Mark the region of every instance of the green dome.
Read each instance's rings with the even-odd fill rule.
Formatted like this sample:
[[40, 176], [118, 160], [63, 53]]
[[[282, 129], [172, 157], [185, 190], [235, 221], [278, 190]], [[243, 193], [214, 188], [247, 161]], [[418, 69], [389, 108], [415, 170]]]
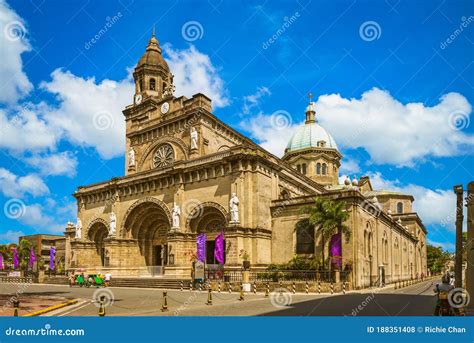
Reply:
[[[335, 141], [329, 133], [322, 127], [315, 122], [308, 122], [298, 128], [289, 141], [285, 151], [287, 153], [292, 152], [303, 149], [310, 148], [331, 148], [336, 150], [338, 149]], [[322, 142], [320, 141], [325, 141], [324, 145], [319, 145], [318, 142]]]

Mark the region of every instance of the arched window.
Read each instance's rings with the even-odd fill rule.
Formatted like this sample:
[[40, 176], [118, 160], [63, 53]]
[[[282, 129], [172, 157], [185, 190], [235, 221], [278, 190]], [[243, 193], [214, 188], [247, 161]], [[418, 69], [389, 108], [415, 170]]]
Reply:
[[322, 166], [322, 175], [326, 175], [327, 171], [327, 167], [326, 163], [323, 163]]
[[302, 166], [302, 173], [306, 175], [306, 163], [303, 163]]
[[397, 213], [403, 213], [403, 204], [402, 202], [398, 202], [397, 205]]
[[152, 77], [149, 81], [149, 89], [153, 91], [157, 90], [156, 89], [156, 80], [153, 78]]
[[315, 244], [314, 236], [315, 232], [314, 227], [309, 223], [308, 219], [300, 220], [296, 225], [296, 254], [314, 254]]
[[367, 235], [367, 231], [364, 231], [364, 248], [363, 246], [364, 252], [364, 256], [367, 257], [368, 257], [368, 250]]
[[297, 167], [297, 171], [300, 172], [301, 172], [301, 165], [299, 164], [295, 167]]
[[317, 163], [316, 168], [316, 174], [319, 174], [317, 175], [321, 174], [321, 163]]

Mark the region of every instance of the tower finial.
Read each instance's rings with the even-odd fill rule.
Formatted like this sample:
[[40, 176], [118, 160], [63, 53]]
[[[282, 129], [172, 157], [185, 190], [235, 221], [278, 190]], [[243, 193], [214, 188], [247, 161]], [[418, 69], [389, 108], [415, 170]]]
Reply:
[[311, 91], [310, 93], [309, 91], [308, 96], [310, 103], [311, 103], [313, 98], [313, 94]]
[[153, 24], [152, 37], [155, 37], [155, 24]]

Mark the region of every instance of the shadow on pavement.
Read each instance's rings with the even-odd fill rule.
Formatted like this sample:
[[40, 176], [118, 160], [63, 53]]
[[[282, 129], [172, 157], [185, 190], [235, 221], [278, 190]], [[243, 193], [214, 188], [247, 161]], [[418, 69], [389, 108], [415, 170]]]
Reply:
[[432, 316], [436, 305], [436, 297], [429, 295], [403, 294], [386, 294], [368, 293], [362, 294], [353, 293], [342, 295], [296, 303], [280, 309], [262, 314], [261, 316]]

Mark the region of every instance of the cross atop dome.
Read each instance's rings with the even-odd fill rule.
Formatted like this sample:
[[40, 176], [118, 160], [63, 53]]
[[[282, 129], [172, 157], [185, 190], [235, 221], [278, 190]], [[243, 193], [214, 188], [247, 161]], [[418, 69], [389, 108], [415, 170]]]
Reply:
[[310, 92], [308, 93], [309, 103], [306, 109], [306, 119], [305, 123], [307, 124], [316, 122], [316, 119], [315, 114], [316, 116], [315, 105], [313, 101], [312, 102], [313, 97], [313, 93]]

